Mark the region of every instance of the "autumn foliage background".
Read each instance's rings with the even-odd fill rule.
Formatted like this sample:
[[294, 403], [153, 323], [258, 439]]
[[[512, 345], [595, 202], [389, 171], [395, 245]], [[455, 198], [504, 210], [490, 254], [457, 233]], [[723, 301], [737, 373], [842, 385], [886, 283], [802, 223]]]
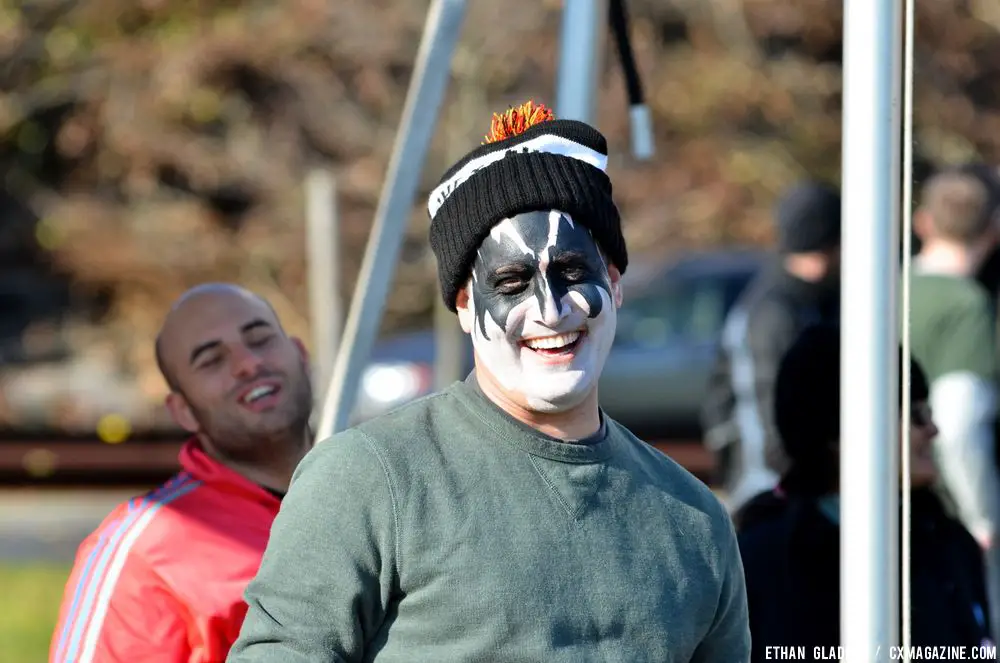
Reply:
[[[299, 0], [231, 2], [201, 0], [0, 0], [0, 428], [90, 430], [105, 412], [124, 412], [138, 430], [165, 423], [151, 340], [167, 306], [183, 289], [203, 280], [238, 281], [268, 297], [292, 332], [308, 336], [302, 179], [310, 167], [325, 166], [337, 174], [344, 236], [342, 270], [345, 302], [353, 289], [404, 100], [428, 4], [427, 0]], [[617, 56], [608, 44], [597, 123], [612, 145], [611, 172], [632, 252], [664, 253], [723, 244], [768, 244], [772, 234], [770, 208], [784, 187], [805, 176], [839, 180], [842, 0], [629, 0], [633, 43], [655, 125], [657, 154], [653, 163], [638, 164], [629, 155], [627, 104]], [[1000, 2], [918, 2], [915, 121], [917, 167], [979, 158], [1000, 163]], [[480, 141], [493, 112], [530, 97], [553, 105], [561, 2], [542, 0], [470, 1], [445, 108], [426, 118], [438, 128], [422, 181], [425, 194], [448, 164]], [[416, 200], [384, 324], [384, 332], [429, 325], [436, 294], [423, 200]]]

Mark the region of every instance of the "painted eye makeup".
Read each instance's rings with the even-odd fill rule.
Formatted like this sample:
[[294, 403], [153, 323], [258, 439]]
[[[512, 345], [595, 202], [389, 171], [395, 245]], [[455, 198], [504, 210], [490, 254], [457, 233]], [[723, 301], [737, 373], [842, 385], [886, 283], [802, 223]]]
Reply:
[[596, 266], [588, 265], [584, 259], [574, 259], [552, 266], [555, 268], [550, 268], [553, 277], [558, 278], [571, 283], [576, 283], [591, 280], [600, 280], [600, 274]]
[[505, 277], [500, 279], [493, 285], [493, 289], [500, 294], [511, 295], [523, 292], [528, 286], [528, 280], [524, 278], [514, 277]]
[[523, 264], [515, 264], [511, 265], [505, 265], [494, 271], [487, 280], [487, 284], [488, 288], [503, 294], [512, 294], [523, 290], [528, 286], [529, 282], [534, 274], [534, 270]]
[[490, 318], [502, 330], [517, 329], [525, 317], [551, 316], [553, 310], [561, 316], [570, 314], [573, 308], [580, 307], [587, 318], [594, 318], [604, 309], [603, 298], [610, 297], [610, 279], [599, 249], [590, 231], [560, 212], [526, 212], [500, 222], [482, 242], [473, 266], [472, 290], [478, 330], [487, 339], [486, 319]]

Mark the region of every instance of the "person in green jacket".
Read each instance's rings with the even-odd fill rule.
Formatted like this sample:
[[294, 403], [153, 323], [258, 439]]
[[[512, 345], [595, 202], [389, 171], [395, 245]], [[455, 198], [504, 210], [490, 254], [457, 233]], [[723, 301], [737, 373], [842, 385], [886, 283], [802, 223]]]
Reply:
[[733, 526], [722, 504], [702, 482], [600, 411], [596, 386], [613, 339], [628, 255], [606, 168], [606, 138], [584, 122], [554, 119], [547, 108], [529, 103], [495, 117], [487, 142], [453, 166], [430, 196], [431, 244], [437, 259], [442, 296], [474, 343], [475, 369], [465, 381], [322, 441], [301, 462], [274, 526], [261, 568], [245, 593], [249, 612], [228, 660], [233, 663], [423, 662], [668, 663], [736, 663], [749, 661], [750, 639], [744, 576]]
[[923, 245], [915, 259], [912, 279], [909, 329], [913, 355], [926, 369], [930, 383], [930, 401], [940, 433], [934, 441], [935, 458], [941, 474], [938, 489], [948, 506], [983, 548], [986, 558], [994, 637], [1000, 637], [1000, 478], [996, 458], [994, 427], [998, 412], [997, 377], [996, 314], [987, 291], [975, 278], [975, 273], [997, 242], [997, 225], [989, 190], [979, 177], [959, 169], [946, 169], [932, 176], [921, 189], [920, 205], [914, 214], [914, 228]]

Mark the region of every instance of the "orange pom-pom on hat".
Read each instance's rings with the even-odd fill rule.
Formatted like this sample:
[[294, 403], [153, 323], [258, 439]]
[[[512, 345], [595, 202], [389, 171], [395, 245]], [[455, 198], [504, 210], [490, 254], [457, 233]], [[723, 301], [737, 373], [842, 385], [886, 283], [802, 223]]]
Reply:
[[529, 128], [543, 122], [552, 121], [555, 117], [551, 109], [542, 104], [537, 104], [530, 100], [519, 106], [510, 108], [503, 114], [494, 113], [489, 134], [485, 136], [484, 145], [496, 142], [519, 135]]

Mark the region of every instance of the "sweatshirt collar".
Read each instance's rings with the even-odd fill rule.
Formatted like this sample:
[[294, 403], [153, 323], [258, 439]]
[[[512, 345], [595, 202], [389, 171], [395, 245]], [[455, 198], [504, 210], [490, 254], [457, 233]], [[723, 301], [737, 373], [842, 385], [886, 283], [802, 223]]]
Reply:
[[463, 381], [454, 383], [448, 391], [476, 415], [497, 438], [530, 454], [565, 463], [584, 464], [604, 461], [611, 457], [613, 450], [613, 436], [610, 432], [610, 425], [605, 414], [601, 414], [602, 425], [600, 431], [586, 443], [573, 443], [550, 436], [514, 418], [493, 402], [481, 391], [474, 371]]

